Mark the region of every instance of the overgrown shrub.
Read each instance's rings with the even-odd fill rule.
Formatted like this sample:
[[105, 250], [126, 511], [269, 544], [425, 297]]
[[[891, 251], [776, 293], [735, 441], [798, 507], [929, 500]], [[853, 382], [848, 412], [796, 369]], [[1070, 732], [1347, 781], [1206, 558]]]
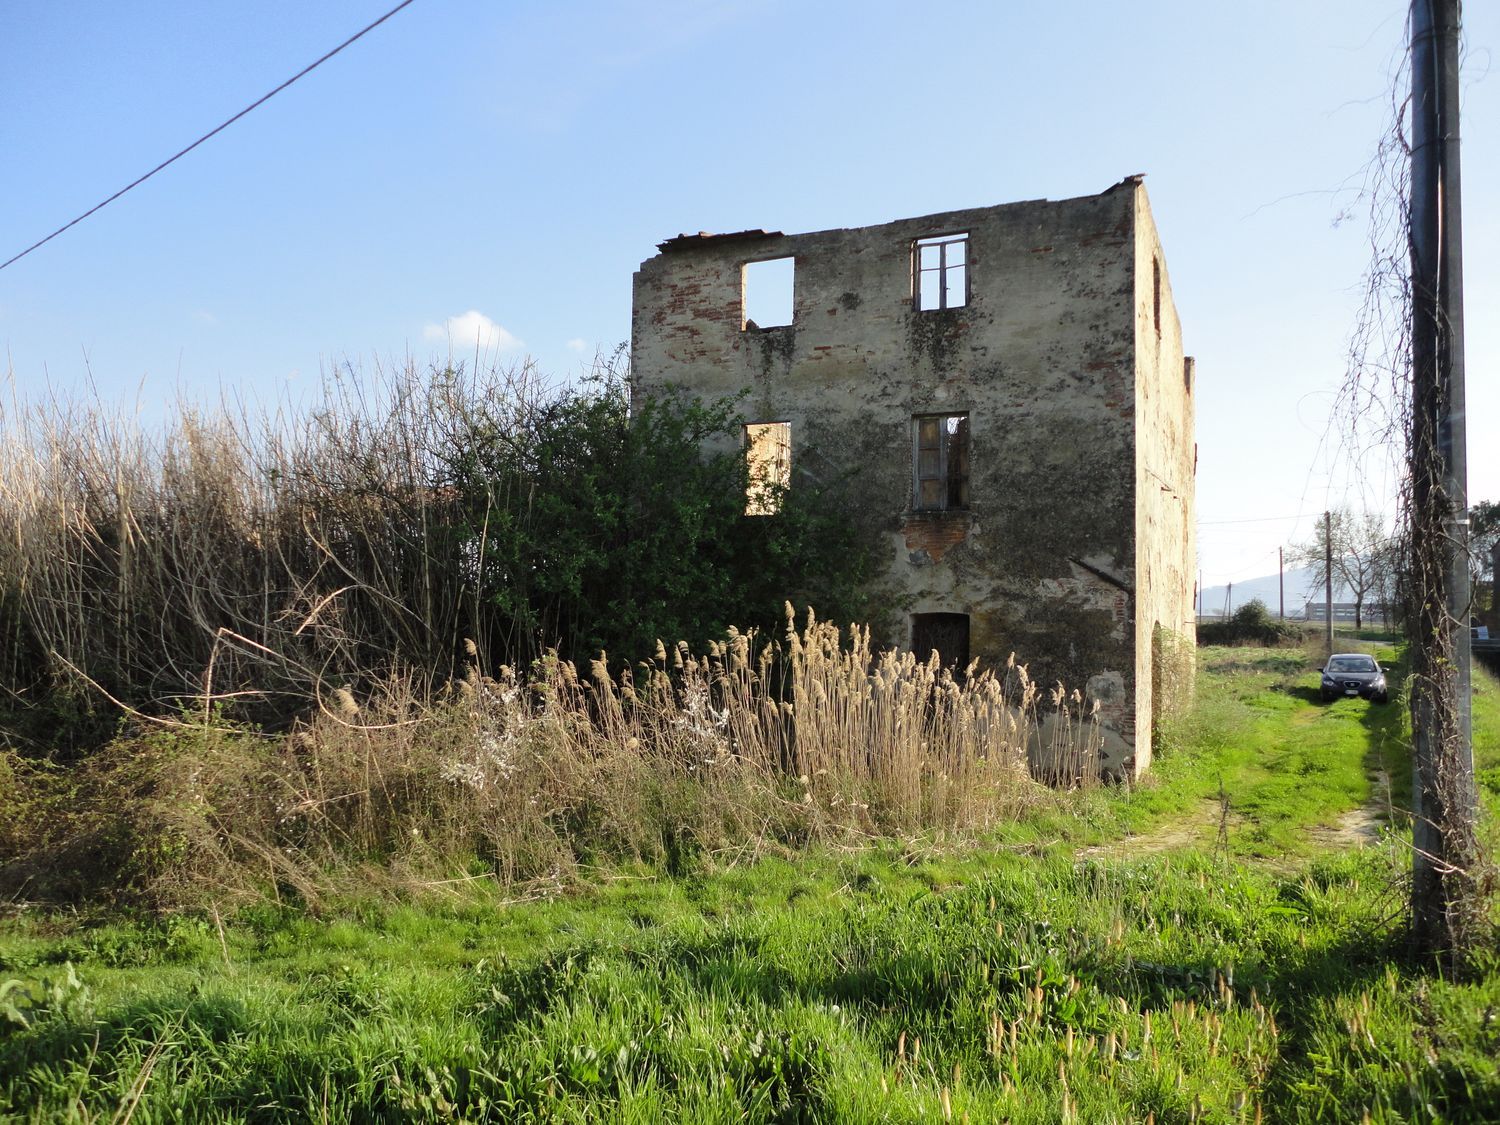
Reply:
[[814, 606], [831, 620], [868, 620], [872, 552], [850, 524], [840, 482], [801, 481], [776, 495], [780, 510], [774, 519], [745, 515], [748, 465], [742, 452], [705, 453], [705, 448], [738, 448], [742, 422], [735, 402], [706, 405], [679, 395], [648, 400], [632, 413], [627, 381], [608, 370], [532, 410], [524, 426], [510, 427], [481, 403], [466, 426], [467, 443], [444, 466], [465, 517], [459, 533], [474, 562], [480, 599], [491, 614], [485, 649], [525, 664], [549, 647], [581, 665], [604, 651], [625, 663], [648, 656], [660, 638], [679, 638], [697, 649], [723, 637], [730, 624], [774, 634], [785, 601]]
[[1192, 639], [1158, 624], [1152, 632], [1152, 731], [1159, 734], [1164, 722], [1186, 711], [1191, 705], [1196, 674], [1196, 654]]
[[23, 775], [27, 765], [10, 753], [0, 748], [0, 861], [19, 852], [26, 838], [26, 828], [25, 815], [30, 795], [23, 783]]
[[1296, 624], [1272, 616], [1264, 603], [1257, 599], [1242, 605], [1228, 620], [1199, 623], [1197, 632], [1199, 645], [1256, 645], [1271, 646], [1301, 642], [1301, 632]]
[[[158, 434], [127, 418], [60, 404], [3, 419], [0, 434], [0, 691], [16, 714], [0, 744], [50, 754], [70, 730], [80, 739], [107, 730], [122, 709], [161, 715], [204, 703], [263, 727], [278, 728], [339, 687], [367, 688], [396, 674], [430, 691], [462, 674], [466, 641], [501, 662], [523, 667], [548, 649], [582, 662], [606, 650], [618, 661], [648, 656], [658, 637], [682, 637], [701, 647], [733, 623], [771, 628], [786, 596], [846, 620], [862, 618], [870, 556], [846, 524], [836, 482], [789, 491], [780, 517], [755, 519], [744, 514], [747, 467], [743, 455], [703, 453], [713, 437], [739, 433], [733, 406], [705, 407], [683, 397], [657, 401], [632, 414], [625, 375], [608, 365], [576, 390], [550, 390], [529, 367], [467, 376], [463, 371], [403, 372], [365, 384], [346, 374], [331, 380], [314, 409], [268, 416], [226, 411], [206, 416], [187, 406]], [[24, 732], [45, 727], [40, 747]]]

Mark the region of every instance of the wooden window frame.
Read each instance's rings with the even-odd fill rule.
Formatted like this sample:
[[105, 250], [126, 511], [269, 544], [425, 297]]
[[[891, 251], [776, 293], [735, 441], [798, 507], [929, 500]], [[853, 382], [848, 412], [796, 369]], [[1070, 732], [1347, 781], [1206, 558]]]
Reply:
[[[920, 312], [939, 311], [968, 306], [970, 298], [969, 289], [970, 244], [969, 231], [916, 238], [912, 244], [912, 299], [915, 310]], [[922, 281], [925, 274], [935, 274], [937, 278], [937, 304], [924, 306], [922, 298]], [[955, 304], [949, 301], [949, 273], [962, 271], [961, 298]], [[923, 264], [923, 251], [936, 248], [939, 262], [932, 267]], [[950, 247], [963, 246], [962, 261], [950, 262]]]
[[912, 416], [912, 505], [914, 511], [936, 512], [947, 511], [968, 511], [970, 504], [970, 463], [972, 443], [971, 413], [963, 412], [918, 414]]

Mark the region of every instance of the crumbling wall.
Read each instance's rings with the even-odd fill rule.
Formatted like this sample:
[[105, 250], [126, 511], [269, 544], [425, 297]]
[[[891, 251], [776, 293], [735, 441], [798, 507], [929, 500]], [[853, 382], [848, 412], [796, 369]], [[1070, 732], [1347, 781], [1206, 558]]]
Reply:
[[[887, 576], [899, 622], [916, 612], [969, 613], [971, 653], [999, 664], [1013, 651], [1042, 682], [1089, 689], [1110, 728], [1106, 766], [1123, 771], [1137, 737], [1137, 683], [1150, 675], [1138, 659], [1136, 514], [1143, 472], [1136, 455], [1139, 188], [1129, 181], [1100, 195], [944, 213], [871, 227], [788, 236], [763, 232], [674, 238], [635, 277], [632, 365], [638, 395], [677, 385], [709, 401], [742, 393], [744, 420], [790, 422], [794, 480], [850, 473], [859, 493], [858, 513], [887, 544]], [[970, 417], [969, 502], [966, 511], [913, 511], [913, 416], [964, 412]], [[968, 299], [961, 307], [920, 311], [914, 306], [912, 254], [915, 239], [967, 231]], [[792, 325], [760, 330], [743, 324], [742, 268], [745, 261], [795, 256]], [[883, 639], [902, 645], [909, 639], [899, 624]]]
[[1137, 500], [1135, 525], [1137, 568], [1137, 609], [1135, 625], [1136, 709], [1139, 718], [1135, 744], [1137, 770], [1144, 770], [1150, 762], [1155, 721], [1191, 700], [1196, 626], [1192, 596], [1196, 570], [1194, 400], [1195, 363], [1184, 357], [1181, 330], [1161, 245], [1143, 186], [1137, 186], [1135, 239], [1136, 417], [1135, 461]]

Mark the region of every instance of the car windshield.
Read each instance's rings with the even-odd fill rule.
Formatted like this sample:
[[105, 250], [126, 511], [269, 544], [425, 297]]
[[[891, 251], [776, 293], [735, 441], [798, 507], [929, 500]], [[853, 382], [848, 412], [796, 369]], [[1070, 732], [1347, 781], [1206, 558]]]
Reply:
[[1342, 656], [1330, 659], [1328, 666], [1328, 672], [1359, 673], [1375, 672], [1378, 668], [1373, 658], [1366, 656]]

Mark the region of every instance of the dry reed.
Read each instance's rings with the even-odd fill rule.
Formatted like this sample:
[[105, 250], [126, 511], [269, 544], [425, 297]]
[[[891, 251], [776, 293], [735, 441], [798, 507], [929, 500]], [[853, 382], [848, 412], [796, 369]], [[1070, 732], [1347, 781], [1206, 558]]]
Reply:
[[403, 371], [329, 379], [315, 407], [262, 413], [230, 404], [209, 415], [183, 403], [159, 431], [101, 405], [13, 403], [0, 413], [0, 690], [28, 698], [71, 686], [96, 699], [101, 691], [129, 707], [198, 706], [204, 699], [258, 718], [286, 714], [331, 685], [400, 668], [420, 670], [434, 683], [455, 674], [461, 636], [492, 636], [497, 628], [474, 580], [484, 513], [456, 511], [445, 458], [483, 432], [496, 441], [513, 432], [548, 394], [530, 367], [481, 373]]
[[[458, 877], [555, 886], [588, 864], [643, 861], [672, 868], [722, 850], [800, 847], [811, 841], [952, 829], [975, 833], [1060, 797], [1032, 777], [1038, 770], [1051, 780], [1097, 756], [1098, 725], [1059, 690], [1044, 698], [1019, 667], [956, 676], [910, 654], [875, 650], [863, 628], [848, 634], [811, 618], [789, 631], [778, 645], [737, 633], [705, 655], [662, 647], [655, 661], [613, 676], [601, 659], [586, 674], [551, 656], [523, 679], [506, 666], [482, 676], [476, 663], [436, 701], [425, 701], [408, 681], [388, 680], [355, 707], [322, 711], [296, 731], [269, 739], [206, 724], [136, 740], [83, 763], [70, 786], [71, 813], [48, 826], [46, 801], [37, 801], [34, 846], [0, 868], [0, 892], [63, 898], [83, 892], [68, 858], [87, 854], [112, 888], [164, 903], [260, 894], [271, 888], [310, 900], [350, 876], [431, 886]], [[1039, 732], [1039, 706], [1056, 706], [1046, 739]]]

